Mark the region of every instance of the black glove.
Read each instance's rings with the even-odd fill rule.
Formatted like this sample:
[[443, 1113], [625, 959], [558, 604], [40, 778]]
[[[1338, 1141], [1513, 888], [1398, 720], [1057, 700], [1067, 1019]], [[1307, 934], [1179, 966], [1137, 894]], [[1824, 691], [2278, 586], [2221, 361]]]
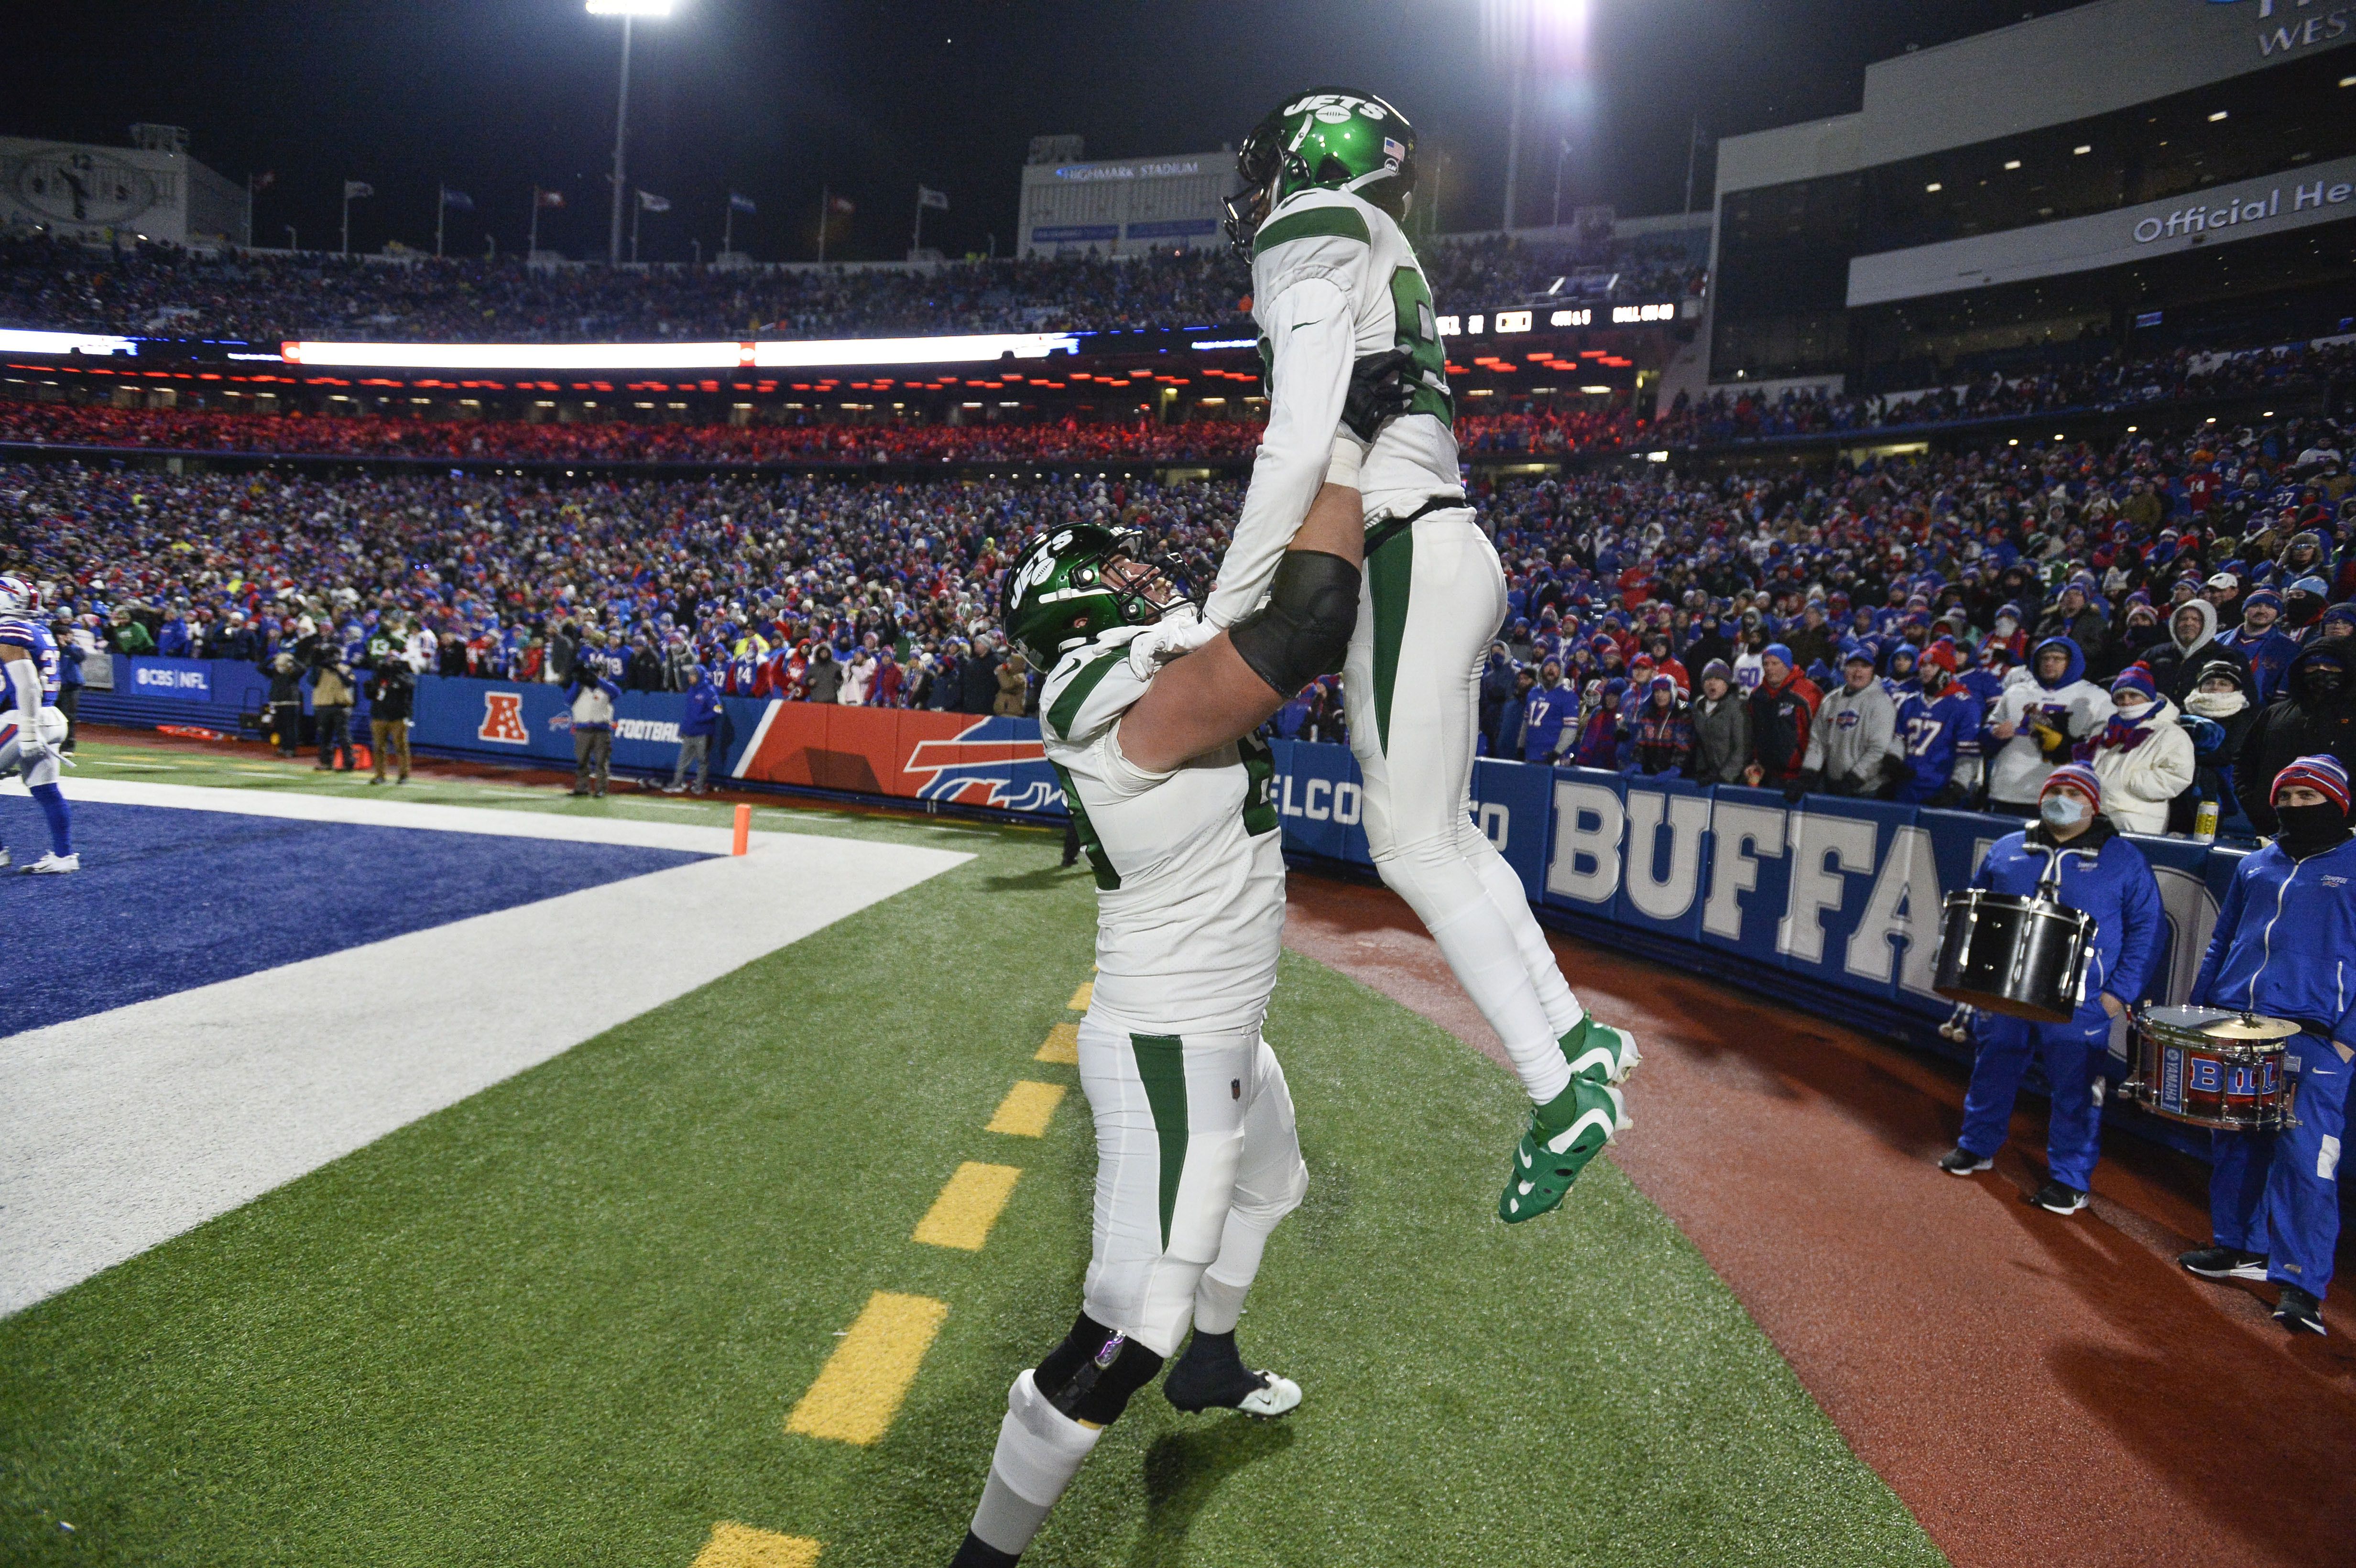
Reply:
[[1372, 443], [1386, 421], [1408, 412], [1417, 382], [1411, 353], [1403, 347], [1360, 358], [1354, 366], [1343, 413], [1343, 423], [1362, 441]]
[[1892, 784], [1901, 785], [1912, 779], [1913, 771], [1911, 763], [1902, 757], [1885, 753], [1880, 762], [1880, 769], [1884, 781]]
[[1783, 792], [1787, 804], [1796, 804], [1804, 794], [1821, 791], [1823, 777], [1821, 772], [1806, 771], [1786, 782]]

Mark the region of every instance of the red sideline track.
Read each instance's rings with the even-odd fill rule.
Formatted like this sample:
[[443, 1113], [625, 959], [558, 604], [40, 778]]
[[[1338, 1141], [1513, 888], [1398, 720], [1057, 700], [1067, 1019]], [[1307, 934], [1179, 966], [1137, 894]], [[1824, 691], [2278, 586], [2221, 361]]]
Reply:
[[[2326, 1306], [2331, 1339], [2291, 1338], [2265, 1316], [2273, 1290], [2211, 1285], [2181, 1272], [2173, 1255], [2207, 1240], [2205, 1166], [2112, 1130], [2087, 1212], [2053, 1217], [2022, 1201], [2043, 1177], [2043, 1103], [2027, 1095], [1995, 1171], [1960, 1181], [1933, 1168], [1960, 1125], [1961, 1071], [1678, 972], [1556, 936], [1555, 950], [1585, 1005], [1637, 1033], [1644, 1056], [1628, 1095], [1633, 1124], [1609, 1156], [1697, 1243], [1861, 1457], [1882, 1476], [1959, 1568], [2092, 1568], [2129, 1563], [2315, 1568], [2356, 1563], [2356, 1315], [2347, 1305], [2356, 1251], [2343, 1237], [2340, 1292]], [[1502, 1050], [1408, 910], [1385, 890], [1294, 877], [1288, 944], [1404, 1004], [1502, 1061]]]

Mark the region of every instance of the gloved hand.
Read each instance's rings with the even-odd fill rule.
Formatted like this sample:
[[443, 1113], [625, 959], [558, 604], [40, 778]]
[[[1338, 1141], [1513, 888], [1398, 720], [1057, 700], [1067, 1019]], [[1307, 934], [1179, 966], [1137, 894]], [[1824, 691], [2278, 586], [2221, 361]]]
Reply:
[[1150, 678], [1162, 665], [1204, 645], [1216, 635], [1221, 629], [1203, 618], [1192, 604], [1181, 604], [1164, 613], [1161, 619], [1141, 631], [1128, 643], [1128, 658], [1133, 673], [1140, 678]]
[[1363, 442], [1374, 442], [1383, 423], [1409, 411], [1415, 385], [1412, 356], [1408, 349], [1397, 348], [1361, 358], [1354, 366], [1343, 413], [1343, 423]]
[[2191, 740], [2197, 758], [2213, 755], [2225, 741], [2224, 728], [2212, 720], [2198, 715], [2179, 713], [2178, 720]]
[[1879, 762], [1879, 769], [1883, 781], [1890, 784], [1902, 785], [1911, 781], [1913, 772], [1912, 764], [1905, 757], [1885, 753]]
[[2042, 714], [2032, 714], [2027, 720], [2027, 728], [2041, 754], [2050, 761], [2055, 759], [2067, 750], [2070, 744], [2068, 736]]
[[1804, 772], [1785, 783], [1783, 788], [1784, 797], [1789, 804], [1796, 804], [1804, 794], [1821, 792], [1824, 778], [1820, 772]]
[[53, 752], [53, 748], [40, 731], [39, 725], [36, 724], [20, 727], [17, 742], [21, 768], [28, 770], [35, 764], [48, 758]]

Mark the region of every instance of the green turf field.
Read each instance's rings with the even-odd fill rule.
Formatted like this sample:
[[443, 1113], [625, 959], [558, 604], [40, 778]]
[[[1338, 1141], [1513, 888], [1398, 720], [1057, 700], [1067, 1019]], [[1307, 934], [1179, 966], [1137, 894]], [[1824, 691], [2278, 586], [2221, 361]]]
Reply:
[[[1085, 871], [1059, 872], [1051, 834], [764, 811], [761, 827], [903, 838], [971, 851], [976, 859], [0, 1324], [0, 1562], [177, 1565], [692, 1564], [722, 1520], [821, 1543], [823, 1568], [945, 1563], [980, 1487], [1010, 1380], [1068, 1327], [1086, 1256], [1092, 1147], [1073, 1068], [1033, 1060], [1089, 970], [1092, 900]], [[1509, 1231], [1492, 1215], [1519, 1096], [1500, 1071], [1421, 1019], [1339, 975], [1289, 955], [1268, 1034], [1287, 1063], [1312, 1177], [1308, 1203], [1278, 1232], [1241, 1334], [1247, 1355], [1299, 1379], [1307, 1403], [1281, 1424], [1177, 1415], [1150, 1391], [1108, 1435], [1025, 1563], [1051, 1564], [1933, 1563], [1944, 1561], [1891, 1493], [1854, 1456], [1693, 1247], [1606, 1162], [1592, 1168], [1561, 1218]], [[884, 1436], [867, 1446], [789, 1434], [787, 1418], [876, 1291], [937, 1301], [947, 1312]], [[1011, 1199], [978, 1252], [923, 1244], [911, 1234], [963, 1162], [1021, 1168]], [[87, 774], [263, 787], [276, 766], [85, 745]], [[723, 820], [726, 808], [563, 802], [546, 792], [412, 783], [404, 797]], [[1069, 1086], [1041, 1138], [984, 1130], [1019, 1081]], [[755, 1549], [709, 1563], [797, 1562]]]

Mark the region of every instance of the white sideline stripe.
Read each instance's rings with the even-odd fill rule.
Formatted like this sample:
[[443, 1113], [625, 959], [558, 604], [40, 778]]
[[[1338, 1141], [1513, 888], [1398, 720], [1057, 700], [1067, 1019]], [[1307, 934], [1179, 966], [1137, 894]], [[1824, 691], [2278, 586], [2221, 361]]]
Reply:
[[780, 704], [776, 699], [771, 699], [765, 707], [753, 736], [742, 751], [730, 776], [741, 779], [745, 778], [751, 763], [759, 756], [766, 733], [778, 711]]
[[[326, 1164], [971, 858], [964, 853], [815, 835], [755, 833], [747, 857], [717, 857], [407, 934], [0, 1039], [0, 1316], [16, 1312]], [[91, 781], [76, 797], [136, 804], [683, 848], [726, 848], [730, 829], [172, 785]]]

